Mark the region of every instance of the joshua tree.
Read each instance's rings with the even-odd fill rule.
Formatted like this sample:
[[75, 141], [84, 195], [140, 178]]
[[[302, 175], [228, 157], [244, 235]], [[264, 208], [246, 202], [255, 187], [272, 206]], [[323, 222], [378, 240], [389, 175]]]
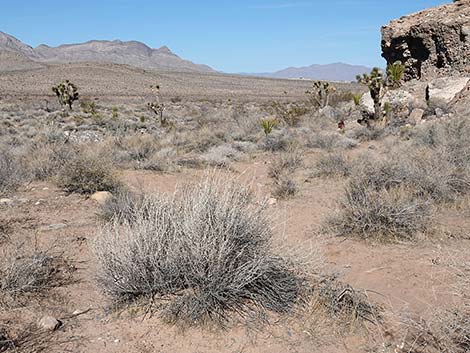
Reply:
[[52, 91], [57, 95], [59, 102], [62, 107], [67, 106], [72, 110], [72, 106], [74, 101], [78, 100], [79, 94], [76, 86], [68, 80], [64, 80], [56, 86], [52, 87]]
[[362, 83], [367, 85], [374, 103], [374, 120], [379, 120], [383, 118], [382, 105], [382, 99], [385, 93], [385, 87], [386, 83], [384, 80], [383, 75], [379, 68], [374, 67], [371, 72], [370, 75], [366, 74], [356, 76], [358, 82]]
[[148, 103], [148, 105], [149, 109], [159, 118], [161, 125], [167, 125], [167, 122], [163, 115], [164, 109], [164, 105], [162, 102], [160, 91], [160, 87], [157, 83], [155, 86], [151, 86], [151, 88], [154, 94], [155, 98], [154, 102]]
[[331, 86], [328, 82], [320, 81], [315, 81], [313, 84], [312, 91], [308, 90], [306, 92], [307, 95], [309, 95], [309, 99], [317, 106], [321, 108], [328, 107], [330, 94], [336, 90], [335, 86]]

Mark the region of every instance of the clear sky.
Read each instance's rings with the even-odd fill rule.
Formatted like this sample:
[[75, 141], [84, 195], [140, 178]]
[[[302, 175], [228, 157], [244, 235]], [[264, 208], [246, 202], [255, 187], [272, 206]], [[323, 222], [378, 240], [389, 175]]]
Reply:
[[82, 0], [74, 1], [52, 0], [0, 0], [0, 30], [10, 34], [30, 45], [36, 46], [42, 43], [52, 46], [67, 43], [81, 42], [93, 39], [139, 40], [154, 48], [166, 45], [181, 57], [227, 72], [264, 72], [277, 70], [290, 66], [303, 66], [320, 63], [342, 62], [372, 66], [385, 66], [380, 54], [380, 27], [394, 18], [429, 7], [452, 2], [450, 0], [250, 0], [227, 1], [223, 0]]

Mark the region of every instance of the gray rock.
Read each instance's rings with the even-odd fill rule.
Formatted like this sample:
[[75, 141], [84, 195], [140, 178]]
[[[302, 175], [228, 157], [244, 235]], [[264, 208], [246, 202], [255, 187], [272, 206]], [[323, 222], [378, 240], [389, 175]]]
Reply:
[[470, 77], [445, 77], [433, 80], [428, 84], [427, 89], [428, 104], [431, 106], [435, 106], [439, 107], [446, 106], [453, 101], [455, 97], [465, 89], [470, 82]]
[[59, 224], [52, 224], [40, 227], [39, 230], [42, 231], [49, 231], [62, 229], [66, 227], [66, 224], [62, 223], [57, 223]]
[[38, 323], [39, 327], [45, 330], [51, 331], [55, 331], [56, 330], [62, 326], [62, 322], [59, 320], [51, 316], [45, 316], [40, 319]]
[[416, 108], [410, 113], [409, 117], [409, 121], [414, 123], [417, 124], [421, 123], [422, 122], [422, 118], [424, 114], [424, 110], [422, 109]]

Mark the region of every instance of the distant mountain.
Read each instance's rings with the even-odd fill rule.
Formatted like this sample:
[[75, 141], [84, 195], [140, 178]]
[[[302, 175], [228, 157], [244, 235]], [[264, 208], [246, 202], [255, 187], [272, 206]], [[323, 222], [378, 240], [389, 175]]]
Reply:
[[[208, 66], [195, 64], [190, 61], [182, 59], [165, 46], [158, 49], [153, 49], [140, 42], [134, 41], [123, 42], [118, 40], [110, 41], [99, 41], [95, 40], [84, 43], [76, 44], [61, 45], [57, 47], [50, 47], [46, 45], [41, 45], [35, 48], [25, 44], [12, 36], [0, 31], [0, 50], [17, 53], [32, 61], [46, 63], [92, 62], [105, 62], [130, 65], [138, 68], [172, 71], [209, 72], [216, 72]], [[0, 61], [0, 70], [2, 65]]]
[[324, 80], [333, 81], [355, 81], [357, 75], [370, 72], [371, 68], [365, 66], [355, 65], [351, 65], [343, 63], [331, 63], [333, 64], [320, 65], [316, 64], [305, 67], [291, 67], [272, 73], [268, 73], [250, 74], [256, 76], [269, 77], [276, 78], [297, 79], [301, 78], [306, 79]]

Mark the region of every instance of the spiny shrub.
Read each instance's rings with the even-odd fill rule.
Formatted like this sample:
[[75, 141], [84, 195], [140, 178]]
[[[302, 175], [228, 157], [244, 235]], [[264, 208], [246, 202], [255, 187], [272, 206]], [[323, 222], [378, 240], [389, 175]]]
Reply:
[[229, 312], [235, 312], [244, 315], [259, 311], [268, 310], [283, 313], [289, 311], [299, 295], [302, 279], [289, 261], [273, 254], [271, 243], [272, 234], [269, 222], [264, 213], [264, 207], [253, 205], [248, 192], [245, 188], [210, 175], [197, 184], [180, 189], [173, 196], [161, 195], [146, 196], [142, 206], [135, 210], [135, 217], [132, 221], [116, 219], [105, 226], [94, 244], [94, 249], [99, 265], [99, 283], [105, 293], [119, 303], [135, 301], [139, 298], [167, 298], [162, 305], [164, 318], [172, 323], [196, 325], [212, 321], [222, 324], [229, 322]]
[[278, 198], [282, 199], [286, 199], [293, 196], [298, 192], [298, 188], [297, 184], [290, 176], [286, 175], [282, 175], [275, 180], [275, 188], [273, 194]]
[[18, 304], [29, 295], [43, 291], [59, 285], [67, 279], [60, 270], [60, 258], [53, 256], [47, 252], [27, 247], [23, 244], [14, 247], [14, 249], [10, 247], [3, 249], [2, 258], [0, 262], [0, 272], [2, 275], [0, 278], [0, 306], [9, 306]]
[[0, 194], [11, 191], [16, 190], [21, 184], [25, 179], [27, 174], [26, 169], [21, 160], [8, 151], [0, 149]]
[[282, 154], [275, 158], [271, 164], [268, 169], [268, 176], [269, 176], [275, 179], [279, 179], [283, 174], [288, 173], [293, 173], [302, 163], [302, 157], [300, 151], [293, 151], [286, 153]]
[[72, 159], [65, 164], [57, 177], [57, 184], [68, 192], [75, 192], [85, 194], [91, 194], [98, 191], [115, 191], [121, 186], [113, 172], [112, 165], [101, 158], [83, 153], [78, 154]]
[[370, 239], [390, 241], [415, 239], [418, 235], [423, 234], [427, 231], [430, 221], [430, 207], [429, 203], [414, 196], [412, 192], [404, 188], [383, 189], [375, 190], [353, 179], [347, 186], [345, 197], [340, 203], [339, 211], [327, 221], [336, 234], [343, 236], [353, 235], [365, 239]]
[[340, 153], [328, 153], [330, 154], [325, 154], [320, 157], [315, 164], [312, 175], [315, 177], [346, 177], [350, 175], [351, 171], [351, 166], [348, 160]]

